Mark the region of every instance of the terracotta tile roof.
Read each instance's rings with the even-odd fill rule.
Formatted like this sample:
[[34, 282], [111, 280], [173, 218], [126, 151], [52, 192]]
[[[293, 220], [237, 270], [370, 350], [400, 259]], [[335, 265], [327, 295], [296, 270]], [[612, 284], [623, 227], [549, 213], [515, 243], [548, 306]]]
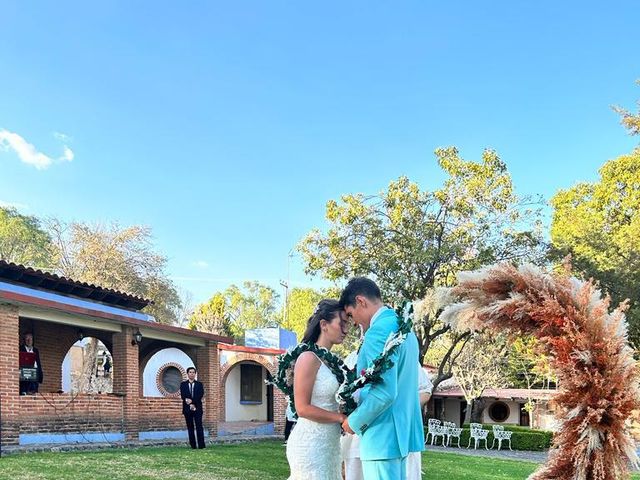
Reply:
[[151, 301], [134, 295], [75, 280], [22, 265], [0, 260], [0, 280], [20, 285], [54, 292], [83, 299], [91, 300], [114, 306], [138, 311], [149, 305]]

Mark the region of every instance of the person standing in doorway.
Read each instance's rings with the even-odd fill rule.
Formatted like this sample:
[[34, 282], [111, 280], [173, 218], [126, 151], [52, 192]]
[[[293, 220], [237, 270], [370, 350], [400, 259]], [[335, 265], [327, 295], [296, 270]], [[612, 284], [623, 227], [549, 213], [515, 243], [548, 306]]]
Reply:
[[197, 372], [195, 367], [188, 367], [187, 372], [188, 380], [182, 382], [180, 386], [180, 392], [182, 400], [183, 411], [188, 431], [189, 441], [191, 448], [205, 448], [204, 430], [202, 421], [203, 415], [203, 409], [202, 400], [205, 393], [203, 384], [195, 379]]
[[104, 376], [109, 378], [112, 365], [111, 363], [111, 359], [109, 355], [108, 354], [105, 358], [104, 364], [103, 366], [104, 372]]
[[37, 376], [36, 381], [20, 381], [20, 394], [35, 394], [38, 392], [39, 386], [43, 381], [43, 372], [40, 358], [39, 351], [34, 345], [33, 333], [26, 333], [23, 338], [24, 343], [19, 348], [19, 352], [28, 352], [33, 354], [34, 364], [31, 366], [37, 370]]

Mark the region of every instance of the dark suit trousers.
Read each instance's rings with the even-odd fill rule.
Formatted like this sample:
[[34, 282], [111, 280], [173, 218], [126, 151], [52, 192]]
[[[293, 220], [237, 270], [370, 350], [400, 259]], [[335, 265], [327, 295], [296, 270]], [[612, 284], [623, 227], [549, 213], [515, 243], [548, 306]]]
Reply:
[[25, 381], [21, 381], [20, 384], [20, 393], [22, 394], [33, 393], [38, 393], [39, 387], [39, 383], [37, 382]]
[[[205, 443], [203, 426], [202, 419], [203, 414], [201, 410], [194, 412], [190, 412], [184, 415], [188, 431], [189, 441], [191, 448], [196, 448], [196, 436], [197, 438], [197, 448], [205, 448]], [[194, 425], [195, 427], [195, 434], [194, 431]]]
[[284, 435], [285, 442], [289, 440], [288, 439], [295, 424], [295, 422], [293, 422], [288, 419], [286, 419]]

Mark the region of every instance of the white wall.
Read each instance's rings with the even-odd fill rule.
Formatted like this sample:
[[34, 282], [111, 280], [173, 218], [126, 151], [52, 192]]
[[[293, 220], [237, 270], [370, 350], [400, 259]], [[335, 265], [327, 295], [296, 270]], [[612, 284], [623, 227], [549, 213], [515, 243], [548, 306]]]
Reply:
[[162, 366], [168, 363], [175, 363], [182, 366], [185, 371], [188, 367], [195, 366], [190, 357], [181, 350], [173, 347], [164, 349], [159, 351], [151, 357], [145, 367], [143, 374], [143, 396], [150, 397], [161, 397], [163, 396], [157, 387], [156, 381], [157, 373]]
[[492, 404], [497, 401], [493, 399], [487, 399], [485, 408], [483, 412], [483, 416], [482, 423], [491, 424], [510, 424], [519, 425], [520, 420], [520, 416], [519, 414], [520, 410], [519, 403], [511, 401], [503, 400], [498, 400], [509, 406], [510, 414], [508, 418], [503, 422], [498, 423], [492, 420], [489, 414], [489, 410]]
[[532, 427], [538, 429], [553, 431], [558, 431], [561, 425], [555, 417], [554, 413], [549, 408], [546, 402], [540, 402], [535, 405], [533, 414], [532, 415]]
[[[455, 423], [459, 425], [460, 419], [460, 405], [464, 400], [444, 398], [444, 413], [443, 420]], [[508, 400], [499, 400], [506, 404], [507, 404], [510, 410], [510, 414], [506, 421], [500, 424], [508, 424], [519, 425], [520, 419], [520, 403]], [[482, 415], [482, 424], [496, 424], [489, 415], [489, 409], [492, 404], [498, 400], [493, 399], [487, 399], [485, 408]]]
[[[225, 384], [225, 404], [226, 416], [225, 421], [229, 422], [234, 421], [250, 421], [252, 420], [267, 421], [267, 386], [262, 382], [262, 391], [263, 403], [258, 405], [248, 405], [240, 404], [240, 370], [240, 363], [229, 371]], [[266, 380], [266, 369], [262, 367], [263, 380]]]
[[71, 390], [72, 383], [71, 374], [71, 356], [69, 352], [67, 352], [62, 363], [62, 391], [68, 394]]

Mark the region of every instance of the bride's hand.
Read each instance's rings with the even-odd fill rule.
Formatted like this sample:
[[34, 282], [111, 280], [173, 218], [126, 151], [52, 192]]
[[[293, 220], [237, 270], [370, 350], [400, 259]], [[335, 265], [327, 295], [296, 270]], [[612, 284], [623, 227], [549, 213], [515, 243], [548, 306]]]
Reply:
[[341, 424], [347, 419], [347, 416], [342, 413], [339, 413], [338, 416], [337, 422]]

